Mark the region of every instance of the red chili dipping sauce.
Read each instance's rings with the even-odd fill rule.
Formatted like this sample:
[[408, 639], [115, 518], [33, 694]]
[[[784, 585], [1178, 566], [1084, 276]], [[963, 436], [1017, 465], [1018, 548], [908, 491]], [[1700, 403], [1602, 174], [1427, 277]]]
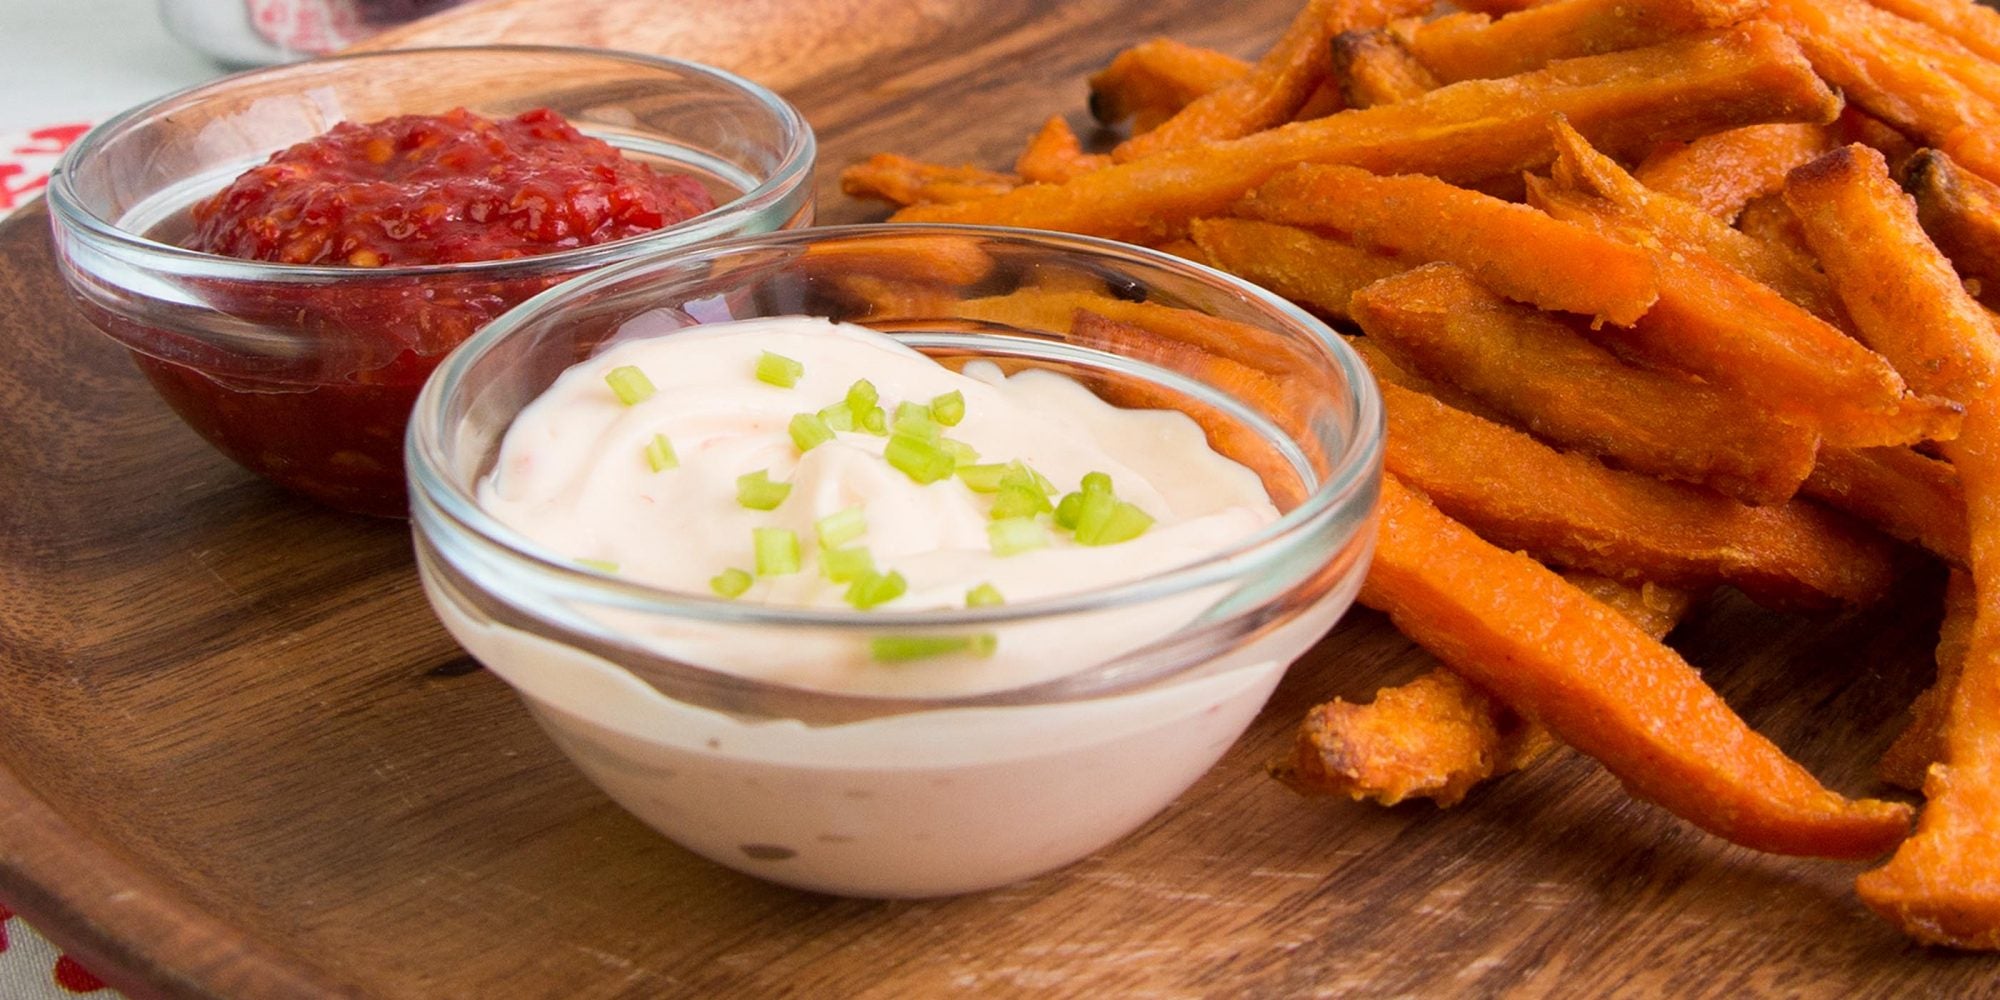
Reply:
[[219, 310], [296, 338], [297, 348], [249, 363], [209, 346], [183, 341], [137, 361], [162, 395], [197, 431], [235, 460], [287, 487], [342, 509], [393, 517], [406, 513], [401, 443], [416, 392], [437, 362], [487, 321], [575, 271], [370, 273], [380, 269], [516, 259], [611, 242], [684, 221], [716, 207], [708, 190], [691, 176], [661, 173], [580, 132], [553, 111], [537, 110], [496, 122], [461, 109], [442, 114], [401, 116], [367, 124], [341, 123], [322, 135], [275, 154], [193, 208], [191, 249], [246, 260], [353, 268], [353, 279], [303, 281], [216, 279], [207, 299]]

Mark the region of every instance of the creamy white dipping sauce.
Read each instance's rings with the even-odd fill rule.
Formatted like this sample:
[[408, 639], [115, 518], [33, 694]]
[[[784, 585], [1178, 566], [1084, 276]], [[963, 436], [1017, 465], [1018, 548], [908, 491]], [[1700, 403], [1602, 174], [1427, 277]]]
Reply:
[[[669, 590], [708, 595], [718, 573], [753, 569], [752, 529], [781, 527], [801, 540], [798, 571], [756, 577], [738, 600], [783, 606], [845, 608], [848, 585], [824, 578], [814, 524], [848, 508], [860, 508], [867, 530], [849, 544], [867, 547], [879, 569], [901, 573], [908, 591], [875, 609], [883, 612], [966, 607], [968, 591], [990, 584], [1011, 604], [1093, 590], [1150, 576], [1221, 551], [1279, 517], [1257, 475], [1211, 450], [1199, 425], [1178, 411], [1116, 409], [1067, 377], [1034, 369], [1006, 377], [992, 363], [972, 362], [961, 375], [868, 328], [803, 317], [732, 322], [648, 337], [643, 317], [624, 332], [640, 334], [569, 370], [516, 418], [477, 500], [496, 518], [561, 557], [614, 567], [618, 575]], [[1133, 609], [1082, 633], [1071, 623], [1011, 626], [997, 634], [989, 655], [944, 655], [917, 664], [879, 662], [864, 641], [829, 635], [764, 636], [687, 624], [620, 621], [674, 655], [716, 669], [800, 686], [865, 693], [948, 694], [1012, 687], [1082, 670], [1176, 630], [1204, 609], [1202, 594]], [[988, 532], [993, 495], [973, 491], [957, 475], [922, 485], [884, 459], [885, 436], [849, 430], [802, 453], [787, 428], [793, 417], [837, 403], [863, 378], [875, 386], [885, 412], [957, 391], [963, 398], [963, 419], [943, 434], [976, 450], [980, 464], [1022, 461], [1067, 493], [1089, 472], [1109, 473], [1118, 496], [1155, 520], [1138, 539], [1102, 546], [1081, 545], [1043, 515], [1047, 547], [1013, 554], [996, 554]], [[792, 490], [774, 510], [750, 509], [738, 501], [738, 477], [760, 470]], [[607, 385], [607, 373], [629, 366], [643, 372], [655, 391], [629, 406]], [[804, 370], [789, 388], [758, 380], [756, 366], [766, 352], [799, 362]], [[657, 434], [669, 440], [679, 466], [657, 471], [646, 455]]]

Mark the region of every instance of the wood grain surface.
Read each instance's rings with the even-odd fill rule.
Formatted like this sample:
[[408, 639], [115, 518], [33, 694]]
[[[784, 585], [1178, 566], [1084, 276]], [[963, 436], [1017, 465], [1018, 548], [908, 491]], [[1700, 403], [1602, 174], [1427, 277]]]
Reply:
[[[503, 684], [465, 658], [432, 618], [416, 583], [405, 526], [328, 513], [281, 495], [206, 448], [164, 408], [122, 354], [69, 308], [53, 268], [44, 214], [34, 209], [0, 227], [0, 896], [135, 998], [834, 996], [1968, 996], [2000, 993], [2000, 960], [1919, 949], [1867, 914], [1850, 892], [1859, 866], [1763, 857], [1716, 841], [1625, 795], [1601, 769], [1572, 753], [1480, 791], [1454, 811], [1301, 800], [1261, 774], [1307, 706], [1336, 694], [1356, 697], [1415, 669], [1410, 647], [1377, 616], [1358, 612], [1299, 663], [1251, 731], [1210, 775], [1135, 836], [1067, 870], [996, 892], [928, 903], [843, 900], [776, 888], [707, 864], [655, 835], [607, 801], [558, 755]], [[1220, 18], [1207, 3], [1123, 0], [1005, 5], [946, 0], [674, 5], [761, 14], [753, 36], [646, 32], [652, 5], [495, 0], [394, 40], [605, 41], [746, 65], [782, 86], [821, 132], [821, 219], [878, 218], [836, 193], [837, 168], [877, 149], [1002, 167], [1050, 109], [1084, 127], [1082, 77], [1122, 45], [1162, 32], [1249, 55], [1291, 14], [1291, 0], [1256, 0]], [[1868, 771], [1928, 674], [1938, 581], [1913, 578], [1882, 608], [1837, 619], [1780, 618], [1729, 598], [1703, 609], [1674, 640], [1751, 722], [1844, 792], [1879, 792]]]

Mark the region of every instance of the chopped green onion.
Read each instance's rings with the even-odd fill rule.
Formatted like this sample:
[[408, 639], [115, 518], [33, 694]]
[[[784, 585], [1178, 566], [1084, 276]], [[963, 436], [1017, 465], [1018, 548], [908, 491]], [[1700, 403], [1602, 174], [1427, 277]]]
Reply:
[[941, 435], [941, 429], [933, 419], [927, 407], [906, 401], [897, 405], [891, 425], [894, 433], [918, 438], [925, 441], [936, 442]]
[[1097, 493], [1085, 492], [1078, 495], [1080, 499], [1076, 511], [1073, 530], [1078, 540], [1097, 537], [1108, 522], [1118, 502], [1115, 496], [1109, 493]]
[[805, 371], [802, 363], [793, 359], [767, 351], [760, 355], [755, 367], [755, 376], [759, 381], [782, 388], [792, 388]]
[[803, 454], [818, 445], [833, 440], [835, 431], [821, 418], [813, 413], [799, 413], [792, 417], [788, 426], [788, 432], [793, 442]]
[[1076, 528], [1085, 496], [1079, 492], [1073, 492], [1063, 496], [1056, 506], [1054, 512], [1054, 521], [1061, 528], [1072, 531]]
[[679, 464], [676, 452], [667, 436], [663, 434], [656, 434], [645, 448], [645, 456], [650, 468], [656, 473], [676, 468]]
[[814, 523], [818, 541], [824, 547], [830, 549], [836, 548], [864, 534], [867, 528], [864, 512], [860, 506], [852, 506], [819, 519]]
[[852, 583], [874, 574], [876, 569], [872, 554], [864, 547], [840, 549], [824, 549], [820, 555], [821, 574], [832, 583]]
[[848, 409], [858, 417], [863, 413], [877, 404], [879, 400], [879, 393], [870, 381], [862, 379], [851, 384], [843, 400]]
[[774, 482], [769, 479], [767, 470], [760, 470], [737, 477], [737, 500], [744, 508], [766, 511], [774, 510], [787, 498], [793, 486], [789, 483]]
[[577, 558], [576, 563], [582, 566], [602, 573], [611, 574], [617, 573], [619, 569], [619, 564], [613, 561], [590, 558]]
[[985, 582], [968, 591], [966, 597], [966, 606], [971, 608], [999, 606], [1006, 603], [1000, 591], [990, 582]]
[[1082, 478], [1080, 490], [1083, 494], [1087, 495], [1099, 494], [1108, 496], [1113, 494], [1113, 488], [1110, 476], [1102, 472], [1092, 472], [1087, 474]]
[[790, 574], [799, 571], [801, 562], [799, 541], [796, 533], [788, 529], [760, 527], [752, 529], [755, 570], [758, 576], [770, 576]]
[[903, 472], [918, 484], [928, 484], [951, 476], [956, 466], [956, 460], [952, 454], [933, 442], [906, 435], [899, 431], [890, 437], [884, 451], [884, 459], [893, 467]]
[[1116, 544], [1139, 537], [1154, 523], [1154, 519], [1132, 503], [1117, 501], [1095, 531], [1087, 534], [1080, 524], [1075, 538], [1080, 544], [1096, 546]]
[[1003, 478], [1008, 469], [1007, 465], [996, 463], [976, 465], [959, 465], [955, 472], [971, 491], [983, 493], [993, 493], [999, 489]]
[[866, 610], [891, 601], [905, 593], [907, 589], [907, 582], [900, 573], [893, 570], [885, 574], [872, 571], [853, 581], [846, 592], [845, 600], [856, 609]]
[[870, 654], [877, 662], [900, 663], [966, 652], [981, 657], [991, 656], [997, 648], [997, 637], [989, 632], [966, 636], [881, 636], [870, 639]]
[[962, 392], [955, 390], [933, 398], [929, 405], [930, 414], [937, 424], [949, 427], [959, 425], [965, 414], [965, 404]]
[[1044, 513], [1050, 513], [1053, 509], [1046, 496], [1034, 488], [1011, 483], [1003, 486], [996, 492], [993, 505], [989, 512], [989, 517], [995, 520], [1018, 517], [1031, 517]]
[[831, 429], [838, 432], [851, 432], [857, 429], [854, 414], [842, 403], [834, 403], [818, 411], [817, 415]]
[[941, 437], [936, 441], [940, 446], [953, 455], [955, 462], [959, 464], [969, 464], [977, 461], [979, 454], [972, 446], [961, 441], [946, 437]]
[[1031, 517], [1012, 517], [991, 521], [987, 528], [990, 546], [995, 555], [1005, 557], [1045, 547], [1049, 542], [1048, 534], [1042, 525]]
[[738, 598], [749, 589], [753, 581], [751, 574], [741, 569], [730, 568], [710, 579], [709, 584], [712, 590], [719, 596], [730, 599]]
[[1054, 485], [1037, 471], [1019, 460], [1007, 463], [1006, 472], [1001, 481], [1002, 485], [1015, 484], [1034, 489], [1046, 496], [1053, 496], [1057, 491]]
[[605, 375], [605, 380], [621, 403], [627, 406], [636, 405], [651, 397], [656, 391], [654, 386], [644, 372], [635, 366], [626, 365], [614, 368]]
[[887, 436], [888, 432], [887, 419], [883, 409], [877, 405], [864, 409], [857, 418], [862, 430], [867, 433], [879, 436]]

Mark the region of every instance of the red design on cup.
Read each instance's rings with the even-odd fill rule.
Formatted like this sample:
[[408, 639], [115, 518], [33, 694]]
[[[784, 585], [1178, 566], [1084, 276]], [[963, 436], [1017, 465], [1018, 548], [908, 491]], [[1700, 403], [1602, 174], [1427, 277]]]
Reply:
[[287, 51], [314, 54], [328, 53], [358, 41], [369, 33], [353, 0], [245, 0], [253, 28], [269, 43]]
[[105, 989], [105, 983], [66, 954], [59, 956], [55, 964], [52, 976], [56, 985], [68, 992], [78, 994], [86, 994]]

